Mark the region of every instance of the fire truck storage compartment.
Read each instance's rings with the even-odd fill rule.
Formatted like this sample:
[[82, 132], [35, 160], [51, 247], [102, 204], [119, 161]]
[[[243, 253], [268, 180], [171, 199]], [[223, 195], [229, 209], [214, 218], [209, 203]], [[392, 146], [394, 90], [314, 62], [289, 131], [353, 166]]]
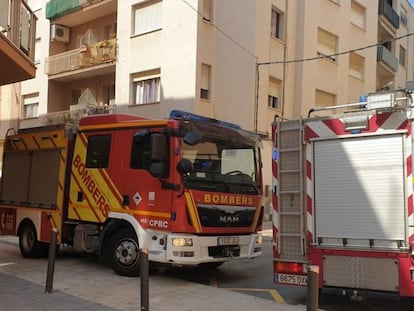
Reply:
[[399, 283], [398, 272], [398, 261], [394, 258], [380, 258], [366, 257], [344, 256], [333, 256], [327, 255], [323, 257], [323, 282], [324, 286], [336, 287], [353, 288], [394, 292], [398, 290]]
[[5, 152], [2, 175], [3, 175], [0, 201], [7, 204], [18, 204], [25, 205], [30, 201], [30, 206], [47, 208], [51, 208], [56, 205], [57, 197], [58, 177], [59, 171], [60, 149], [50, 149], [46, 150], [29, 150]]
[[313, 145], [314, 182], [315, 232], [315, 242], [317, 247], [325, 247], [382, 250], [398, 250], [405, 241], [405, 176], [404, 136], [400, 133], [377, 136], [358, 136], [327, 140], [314, 140]]

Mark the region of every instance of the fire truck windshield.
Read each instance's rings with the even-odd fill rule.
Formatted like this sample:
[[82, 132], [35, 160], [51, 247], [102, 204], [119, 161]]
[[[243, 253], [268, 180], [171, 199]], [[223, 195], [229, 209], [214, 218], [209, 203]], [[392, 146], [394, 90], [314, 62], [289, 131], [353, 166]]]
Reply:
[[191, 146], [182, 142], [182, 158], [189, 160], [192, 164], [192, 169], [191, 173], [184, 176], [184, 181], [187, 188], [207, 191], [231, 193], [246, 194], [260, 194], [259, 157], [259, 148], [238, 142], [238, 143], [215, 139], [211, 139]]

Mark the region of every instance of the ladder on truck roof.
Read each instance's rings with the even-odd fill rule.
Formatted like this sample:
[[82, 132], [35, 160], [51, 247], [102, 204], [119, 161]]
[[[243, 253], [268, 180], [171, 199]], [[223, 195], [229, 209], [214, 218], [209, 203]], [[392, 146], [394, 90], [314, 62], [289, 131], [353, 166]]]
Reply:
[[279, 259], [285, 261], [306, 262], [306, 241], [305, 218], [306, 212], [304, 209], [304, 175], [303, 177], [304, 166], [302, 154], [302, 133], [303, 129], [301, 120], [285, 121], [287, 120], [278, 120], [276, 131], [276, 144], [278, 152], [278, 210], [279, 218], [278, 239], [277, 243], [278, 247]]

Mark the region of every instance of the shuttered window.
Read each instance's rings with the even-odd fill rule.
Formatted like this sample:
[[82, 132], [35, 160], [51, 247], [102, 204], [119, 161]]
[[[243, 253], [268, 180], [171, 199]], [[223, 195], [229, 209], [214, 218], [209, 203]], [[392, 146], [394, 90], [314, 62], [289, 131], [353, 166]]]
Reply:
[[134, 28], [133, 26], [134, 35], [139, 35], [158, 30], [162, 28], [162, 2], [158, 1], [151, 1], [149, 2], [145, 2], [144, 5], [135, 6], [134, 9]]
[[205, 21], [212, 22], [213, 18], [213, 0], [203, 0], [203, 18]]
[[274, 78], [270, 78], [269, 83], [269, 88], [268, 103], [268, 107], [278, 109], [280, 109], [280, 100], [279, 102], [280, 94], [280, 80], [278, 80]]
[[350, 76], [360, 79], [363, 79], [364, 67], [364, 62], [365, 62], [363, 57], [355, 53], [350, 53], [349, 56], [349, 72]]
[[351, 23], [363, 29], [365, 29], [366, 23], [366, 9], [362, 6], [354, 1], [352, 1], [351, 6]]
[[336, 100], [336, 96], [333, 94], [319, 90], [316, 90], [315, 95], [315, 103], [316, 107], [324, 107], [331, 106], [335, 105]]
[[25, 95], [23, 97], [23, 117], [26, 118], [31, 118], [38, 117], [39, 97], [39, 93], [33, 93], [35, 94]]
[[318, 54], [324, 56], [328, 57], [331, 61], [336, 61], [336, 56], [332, 56], [332, 55], [337, 53], [337, 45], [338, 37], [320, 28], [318, 30], [318, 47], [317, 45], [318, 51], [317, 49]]
[[404, 67], [406, 66], [406, 49], [402, 46], [400, 44], [399, 57], [399, 64]]
[[202, 64], [201, 67], [201, 79], [200, 84], [201, 82], [200, 91], [200, 98], [208, 100], [211, 99], [211, 66], [206, 64]]

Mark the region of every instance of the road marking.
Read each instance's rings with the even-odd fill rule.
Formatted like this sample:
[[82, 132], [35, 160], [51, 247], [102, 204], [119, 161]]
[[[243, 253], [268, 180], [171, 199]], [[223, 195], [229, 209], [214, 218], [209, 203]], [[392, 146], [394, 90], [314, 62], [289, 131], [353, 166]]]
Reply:
[[[278, 303], [285, 304], [283, 297], [279, 294], [277, 290], [273, 289], [267, 289], [247, 288], [225, 288], [224, 286], [224, 290], [225, 289], [233, 291], [244, 291], [263, 292], [267, 292], [272, 296], [273, 300], [277, 302]], [[209, 278], [209, 285], [213, 287], [218, 287], [218, 282], [216, 277], [210, 275]]]
[[278, 292], [277, 290], [273, 289], [269, 291], [271, 292], [270, 293], [275, 301], [279, 303], [285, 303], [284, 299], [281, 296]]
[[225, 289], [235, 291], [244, 291], [263, 292], [269, 292], [273, 299], [278, 303], [286, 304], [284, 300], [278, 292], [277, 290], [273, 289], [266, 289], [248, 288], [223, 288]]

